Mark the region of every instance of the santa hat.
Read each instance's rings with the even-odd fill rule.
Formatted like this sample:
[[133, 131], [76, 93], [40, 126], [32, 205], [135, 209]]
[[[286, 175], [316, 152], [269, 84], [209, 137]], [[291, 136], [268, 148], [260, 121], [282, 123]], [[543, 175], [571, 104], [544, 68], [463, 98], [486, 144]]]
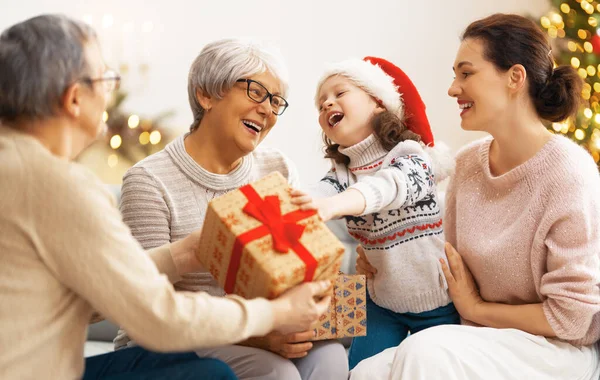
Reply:
[[362, 59], [350, 59], [328, 66], [318, 83], [317, 90], [317, 95], [324, 82], [330, 77], [336, 75], [341, 75], [347, 78], [370, 95], [377, 99], [387, 110], [394, 113], [404, 122], [408, 129], [420, 136], [426, 151], [432, 159], [436, 180], [440, 181], [451, 175], [454, 169], [454, 161], [445, 144], [439, 144], [434, 147], [434, 140], [430, 125], [425, 111], [426, 107], [420, 95], [412, 81], [401, 69], [385, 59], [369, 56]]

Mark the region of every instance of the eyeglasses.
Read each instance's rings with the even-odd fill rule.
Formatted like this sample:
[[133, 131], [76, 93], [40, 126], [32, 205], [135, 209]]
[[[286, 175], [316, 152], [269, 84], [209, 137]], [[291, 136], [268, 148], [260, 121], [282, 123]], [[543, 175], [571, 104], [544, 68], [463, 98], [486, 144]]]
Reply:
[[235, 82], [243, 83], [242, 82], [247, 83], [247, 96], [252, 100], [257, 103], [263, 103], [268, 97], [269, 99], [273, 114], [278, 115], [282, 115], [283, 113], [290, 104], [282, 97], [278, 95], [273, 95], [260, 83], [251, 79], [240, 79]]
[[98, 78], [94, 78], [86, 77], [79, 80], [91, 85], [96, 82], [101, 82], [103, 86], [106, 93], [110, 93], [118, 89], [120, 85], [121, 78], [119, 74], [113, 70], [108, 70], [103, 73], [102, 77]]

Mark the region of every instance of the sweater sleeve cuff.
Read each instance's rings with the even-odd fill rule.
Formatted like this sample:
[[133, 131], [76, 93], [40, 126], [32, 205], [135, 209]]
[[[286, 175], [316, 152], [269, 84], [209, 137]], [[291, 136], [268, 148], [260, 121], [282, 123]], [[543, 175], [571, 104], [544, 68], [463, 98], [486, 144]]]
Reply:
[[274, 317], [272, 304], [268, 299], [260, 298], [249, 300], [233, 295], [226, 296], [237, 301], [245, 307], [247, 313], [248, 323], [248, 328], [249, 336], [252, 337], [263, 336], [271, 332], [274, 328]]
[[155, 264], [159, 271], [167, 276], [170, 282], [173, 283], [180, 281], [181, 277], [178, 272], [173, 259], [171, 252], [171, 244], [165, 244], [165, 245], [155, 248], [148, 250], [147, 252], [152, 260]]
[[365, 208], [361, 215], [371, 214], [382, 208], [381, 207], [382, 201], [382, 197], [381, 193], [372, 186], [364, 182], [357, 182], [357, 183], [349, 187], [349, 189], [353, 189], [358, 191], [362, 194], [365, 199]]

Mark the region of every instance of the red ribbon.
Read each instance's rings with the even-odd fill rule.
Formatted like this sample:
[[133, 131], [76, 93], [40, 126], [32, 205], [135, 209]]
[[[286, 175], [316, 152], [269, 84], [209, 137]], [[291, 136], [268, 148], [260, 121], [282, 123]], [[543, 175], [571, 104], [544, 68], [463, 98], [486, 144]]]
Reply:
[[231, 258], [229, 264], [224, 289], [228, 294], [233, 292], [237, 275], [240, 265], [244, 246], [253, 241], [268, 235], [272, 235], [274, 249], [280, 253], [288, 253], [289, 249], [293, 250], [300, 259], [305, 263], [306, 267], [304, 282], [312, 281], [317, 267], [317, 261], [307, 249], [298, 241], [306, 228], [296, 222], [317, 214], [315, 210], [298, 210], [282, 215], [280, 207], [280, 201], [278, 196], [266, 196], [264, 201], [251, 185], [245, 185], [239, 189], [246, 196], [248, 202], [242, 211], [258, 220], [263, 224], [236, 237]]

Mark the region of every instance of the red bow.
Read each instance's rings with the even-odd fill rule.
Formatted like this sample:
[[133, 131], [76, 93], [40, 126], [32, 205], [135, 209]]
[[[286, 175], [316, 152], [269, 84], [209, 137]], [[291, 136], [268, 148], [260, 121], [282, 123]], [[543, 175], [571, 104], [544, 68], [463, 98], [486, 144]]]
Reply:
[[224, 289], [228, 294], [233, 292], [244, 246], [250, 242], [270, 234], [272, 236], [274, 249], [280, 253], [287, 253], [291, 248], [306, 265], [304, 281], [312, 281], [317, 267], [317, 261], [312, 255], [299, 241], [304, 231], [305, 227], [296, 223], [301, 220], [317, 214], [315, 210], [298, 210], [282, 215], [280, 207], [280, 201], [278, 196], [266, 196], [264, 201], [250, 184], [239, 188], [249, 201], [243, 209], [243, 211], [261, 222], [261, 225], [236, 237], [231, 258], [228, 267]]
[[279, 197], [275, 195], [273, 196], [266, 196], [259, 208], [255, 203], [248, 202], [244, 208], [243, 211], [261, 222], [267, 227], [273, 239], [273, 244], [276, 251], [282, 253], [287, 253], [294, 243], [298, 242], [304, 231], [305, 227], [289, 220], [281, 214], [280, 203]]

